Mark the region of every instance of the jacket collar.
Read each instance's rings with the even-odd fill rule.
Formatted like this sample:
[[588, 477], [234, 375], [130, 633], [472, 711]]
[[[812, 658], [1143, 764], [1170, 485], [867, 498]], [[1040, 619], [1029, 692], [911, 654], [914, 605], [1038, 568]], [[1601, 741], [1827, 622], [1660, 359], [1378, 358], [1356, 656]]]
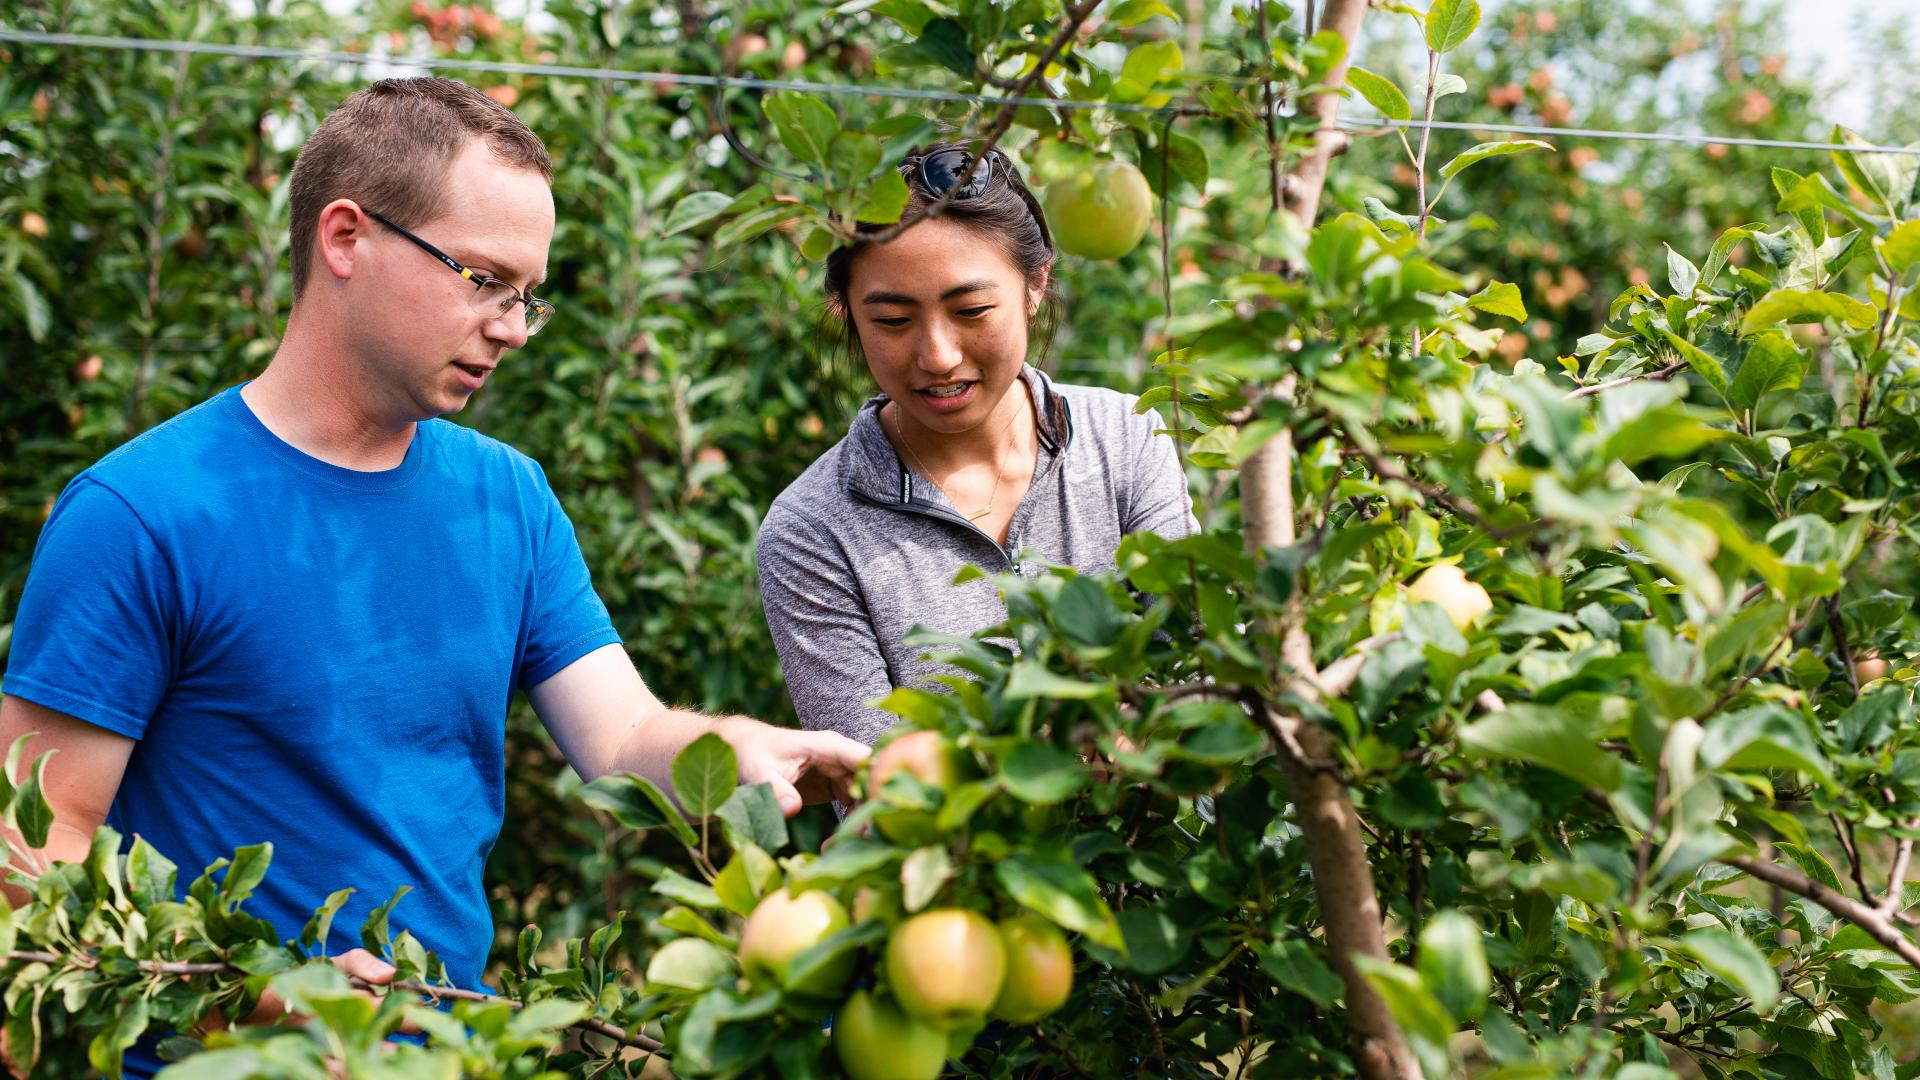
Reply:
[[[842, 463], [848, 489], [871, 501], [896, 504], [944, 499], [929, 485], [917, 483], [894, 449], [883, 428], [878, 412], [890, 399], [884, 394], [869, 399], [855, 416], [842, 447]], [[1049, 377], [1030, 365], [1023, 365], [1021, 375], [1038, 407], [1038, 434], [1042, 448], [1051, 453], [1060, 453], [1069, 445], [1072, 433], [1070, 409], [1065, 398], [1054, 387]]]

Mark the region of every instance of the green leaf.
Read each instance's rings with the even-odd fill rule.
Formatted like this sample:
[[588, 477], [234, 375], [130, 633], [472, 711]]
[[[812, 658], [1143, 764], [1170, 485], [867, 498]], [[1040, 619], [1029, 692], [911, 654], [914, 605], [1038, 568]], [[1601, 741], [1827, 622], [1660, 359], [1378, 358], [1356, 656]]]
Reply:
[[766, 852], [754, 845], [748, 844], [738, 848], [733, 857], [715, 878], [712, 886], [714, 893], [726, 909], [744, 918], [750, 915], [762, 897], [779, 878], [778, 867]]
[[38, 287], [23, 273], [16, 272], [11, 275], [30, 338], [35, 342], [42, 342], [51, 328], [52, 319], [50, 304]]
[[1856, 329], [1864, 329], [1872, 325], [1877, 313], [1871, 305], [1841, 294], [1811, 289], [1775, 289], [1755, 303], [1742, 321], [1741, 330], [1747, 334], [1781, 322], [1806, 322], [1834, 318]]
[[389, 921], [391, 912], [404, 896], [412, 890], [411, 886], [401, 884], [387, 902], [375, 908], [363, 922], [360, 933], [363, 946], [377, 957], [385, 957], [391, 952], [391, 939]]
[[953, 19], [942, 17], [928, 21], [910, 51], [926, 61], [942, 66], [966, 79], [977, 79], [979, 75], [975, 54], [964, 26]]
[[679, 903], [706, 910], [722, 910], [726, 908], [713, 887], [690, 879], [671, 869], [663, 871], [653, 884], [653, 890], [656, 894]]
[[1747, 355], [1729, 388], [1728, 401], [1736, 410], [1754, 409], [1767, 393], [1777, 390], [1793, 390], [1799, 387], [1805, 374], [1806, 356], [1788, 338], [1779, 334], [1766, 334], [1752, 339]]
[[[828, 154], [828, 179], [831, 184], [843, 189], [855, 189], [861, 187], [880, 164], [883, 152], [880, 140], [874, 136], [860, 131], [842, 131], [833, 138]], [[890, 170], [897, 175], [898, 169]]]
[[1658, 331], [1687, 363], [1689, 367], [1723, 398], [1727, 398], [1730, 388], [1724, 367], [1717, 357], [1662, 326]]
[[1457, 910], [1438, 913], [1422, 930], [1419, 937], [1418, 969], [1427, 988], [1457, 1020], [1470, 1021], [1479, 1016], [1488, 1003], [1492, 982], [1480, 927], [1472, 918]]
[[675, 758], [671, 771], [676, 797], [689, 816], [695, 818], [710, 817], [732, 794], [738, 783], [738, 768], [734, 749], [717, 734], [707, 732], [688, 744]]
[[318, 955], [326, 955], [326, 945], [334, 918], [356, 890], [350, 886], [330, 894], [305, 925], [298, 939], [302, 947], [310, 951], [318, 949]]
[[896, 170], [888, 170], [863, 187], [861, 197], [855, 208], [854, 215], [858, 222], [870, 224], [892, 224], [900, 219], [910, 198], [910, 191], [905, 181]]
[[1808, 774], [1830, 790], [1836, 788], [1827, 763], [1806, 723], [1797, 714], [1771, 703], [1723, 715], [1707, 724], [1698, 751], [1700, 762], [1709, 769], [1746, 770], [1785, 769]]
[[658, 920], [658, 926], [686, 935], [692, 935], [729, 949], [734, 946], [734, 942], [722, 934], [695, 911], [685, 906], [676, 906], [667, 910]]
[[737, 969], [734, 958], [729, 952], [714, 943], [695, 937], [682, 937], [669, 942], [656, 951], [649, 961], [644, 978], [650, 992], [656, 987], [682, 991], [701, 992], [718, 985], [732, 985]]
[[1418, 973], [1406, 966], [1363, 955], [1355, 955], [1354, 964], [1386, 1004], [1418, 1055], [1427, 1076], [1443, 1076], [1448, 1074], [1446, 1046], [1457, 1027], [1448, 1012], [1426, 987]]
[[130, 1047], [144, 1034], [149, 1021], [148, 999], [142, 994], [131, 994], [117, 1000], [117, 1008], [111, 1013], [111, 1023], [94, 1037], [88, 1048], [88, 1061], [95, 1069], [116, 1080], [122, 1075], [123, 1052]]
[[1460, 729], [1459, 738], [1463, 745], [1486, 756], [1509, 759], [1546, 767], [1605, 791], [1613, 791], [1624, 779], [1619, 759], [1595, 746], [1598, 737], [1589, 719], [1564, 709], [1542, 707], [1520, 702]]
[[1066, 581], [1052, 607], [1053, 620], [1064, 635], [1084, 645], [1097, 647], [1111, 645], [1125, 625], [1118, 607], [1105, 588], [1091, 578], [1077, 576]]
[[1485, 159], [1542, 149], [1552, 151], [1555, 147], [1543, 141], [1523, 139], [1480, 143], [1459, 154], [1442, 167], [1439, 174], [1444, 178], [1451, 178], [1467, 168]]
[[[53, 822], [53, 812], [44, 795], [43, 775], [46, 765], [58, 750], [53, 750], [38, 756], [29, 768], [27, 778], [14, 792], [10, 807], [13, 825], [27, 846], [36, 850], [44, 848]], [[9, 773], [13, 764], [9, 761]]]
[[777, 852], [788, 843], [789, 835], [786, 823], [770, 783], [759, 783], [737, 787], [716, 810], [715, 815], [725, 827], [729, 845], [737, 849], [750, 844], [769, 852]]
[[1425, 22], [1425, 40], [1429, 49], [1438, 53], [1447, 53], [1463, 44], [1478, 26], [1481, 16], [1480, 5], [1474, 0], [1434, 0], [1427, 14]]
[[663, 226], [663, 236], [672, 236], [699, 226], [727, 212], [735, 202], [733, 197], [717, 191], [698, 191], [690, 194], [679, 200], [669, 212]]
[[266, 875], [273, 853], [273, 845], [269, 842], [236, 849], [232, 862], [226, 871], [220, 887], [220, 899], [230, 912], [250, 896]]
[[995, 875], [1001, 886], [1013, 900], [1061, 926], [1081, 933], [1094, 943], [1124, 954], [1125, 944], [1112, 912], [1100, 897], [1095, 881], [1087, 871], [1063, 858], [1043, 858], [1037, 855], [1015, 855], [1002, 860], [995, 868]]
[[1001, 764], [1000, 781], [1005, 790], [1025, 802], [1038, 805], [1052, 805], [1066, 800], [1079, 793], [1092, 778], [1088, 766], [1077, 757], [1048, 743], [1026, 741], [1017, 745]]
[[905, 861], [901, 869], [902, 903], [905, 910], [909, 914], [918, 912], [934, 899], [955, 872], [948, 850], [942, 845], [928, 845], [915, 850]]
[[1688, 259], [1668, 246], [1663, 245], [1666, 249], [1670, 290], [1674, 296], [1685, 298], [1692, 295], [1701, 278], [1701, 271]]
[[[1321, 956], [1313, 942], [1296, 938], [1274, 941], [1261, 953], [1259, 959], [1261, 968], [1275, 981], [1276, 989], [1302, 995], [1324, 1008], [1334, 1007], [1344, 995], [1345, 989], [1340, 978]], [[1131, 904], [1123, 918], [1133, 912]]]
[[177, 865], [147, 843], [143, 837], [136, 836], [125, 863], [127, 890], [135, 906], [144, 909], [158, 903], [174, 900], [177, 881]]
[[1753, 1002], [1756, 1013], [1762, 1016], [1770, 1015], [1778, 1000], [1780, 978], [1759, 949], [1746, 938], [1717, 927], [1709, 927], [1690, 932], [1678, 941], [1680, 949]]
[[635, 830], [667, 827], [683, 845], [690, 848], [698, 846], [698, 837], [683, 815], [668, 796], [649, 780], [634, 773], [605, 775], [582, 788], [580, 797], [587, 805], [610, 813], [621, 826]]
[[745, 212], [719, 228], [712, 237], [714, 246], [724, 248], [749, 241], [780, 225], [817, 215], [813, 207], [800, 203], [780, 201]]
[[827, 166], [830, 147], [840, 129], [839, 120], [831, 108], [814, 95], [779, 90], [763, 99], [762, 109], [783, 144], [799, 160], [823, 168]]
[[1087, 700], [1111, 695], [1115, 692], [1112, 685], [1075, 680], [1055, 673], [1035, 662], [1028, 660], [1019, 660], [1013, 666], [1002, 695], [1008, 700], [1023, 700], [1035, 698], [1070, 700]]
[[1179, 73], [1184, 67], [1184, 59], [1178, 43], [1168, 38], [1145, 43], [1131, 50], [1123, 64], [1121, 80], [1133, 82], [1150, 89], [1168, 76]]
[[1472, 307], [1524, 323], [1528, 317], [1520, 291], [1515, 284], [1494, 281], [1478, 292], [1469, 297], [1467, 302]]
[[1894, 227], [1887, 236], [1875, 241], [1895, 276], [1903, 274], [1920, 260], [1920, 220], [1902, 222]]
[[1138, 25], [1154, 17], [1165, 17], [1176, 22], [1182, 21], [1182, 16], [1162, 0], [1123, 0], [1108, 16], [1107, 23], [1117, 28], [1125, 29]]
[[506, 1036], [512, 1040], [529, 1040], [540, 1034], [559, 1032], [583, 1019], [592, 1011], [585, 1002], [544, 999], [531, 1002], [513, 1012], [506, 1026]]
[[1386, 119], [1413, 119], [1413, 107], [1392, 80], [1357, 65], [1346, 69], [1346, 85], [1350, 86]]

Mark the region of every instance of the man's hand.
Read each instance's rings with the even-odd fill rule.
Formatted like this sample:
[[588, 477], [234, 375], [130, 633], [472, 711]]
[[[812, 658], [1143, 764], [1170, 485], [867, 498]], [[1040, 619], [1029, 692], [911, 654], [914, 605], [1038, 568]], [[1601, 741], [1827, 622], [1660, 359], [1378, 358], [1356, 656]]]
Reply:
[[852, 802], [852, 791], [859, 764], [871, 754], [867, 745], [834, 732], [793, 730], [741, 717], [724, 720], [718, 733], [734, 748], [742, 784], [770, 783], [783, 814], [791, 818], [803, 805], [834, 800]]
[[[386, 986], [391, 984], [395, 973], [394, 967], [362, 947], [329, 958], [334, 966], [351, 979], [357, 979], [371, 986]], [[288, 1004], [269, 988], [263, 991], [255, 1010], [242, 1022], [243, 1026], [304, 1023], [309, 1017], [291, 1012]], [[226, 1017], [216, 1011], [201, 1026], [204, 1031], [222, 1030], [230, 1026]], [[405, 1021], [398, 1030], [408, 1033], [418, 1033], [419, 1027], [410, 1021]]]

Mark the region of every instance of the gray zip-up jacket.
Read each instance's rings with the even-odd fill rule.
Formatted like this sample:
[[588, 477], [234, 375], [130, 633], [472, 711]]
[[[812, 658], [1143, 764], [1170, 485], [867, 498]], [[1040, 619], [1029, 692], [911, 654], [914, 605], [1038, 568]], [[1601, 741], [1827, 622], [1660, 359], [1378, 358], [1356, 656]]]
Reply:
[[958, 513], [937, 487], [903, 465], [877, 420], [885, 396], [873, 398], [858, 412], [847, 434], [775, 500], [758, 535], [758, 561], [765, 612], [798, 716], [807, 729], [833, 730], [873, 745], [896, 718], [869, 705], [898, 686], [918, 686], [947, 666], [930, 662], [902, 639], [917, 626], [963, 636], [1005, 620], [1004, 603], [990, 579], [951, 585], [959, 568], [971, 563], [991, 572], [1036, 576], [1050, 563], [1090, 573], [1114, 570], [1116, 549], [1123, 535], [1144, 530], [1178, 538], [1197, 529], [1173, 444], [1155, 415], [1134, 413], [1135, 398], [1109, 389], [1058, 384], [1029, 366], [1021, 373], [1037, 403], [1039, 452], [1032, 484], [1015, 511], [1004, 548]]

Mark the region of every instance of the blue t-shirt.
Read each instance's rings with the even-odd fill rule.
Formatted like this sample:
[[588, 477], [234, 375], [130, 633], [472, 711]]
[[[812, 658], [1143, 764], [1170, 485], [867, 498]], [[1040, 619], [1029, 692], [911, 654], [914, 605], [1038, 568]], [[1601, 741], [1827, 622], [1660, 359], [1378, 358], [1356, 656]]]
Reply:
[[536, 462], [504, 444], [442, 419], [418, 424], [403, 464], [386, 472], [356, 472], [317, 460], [277, 438], [255, 417], [235, 387], [136, 438], [76, 477], [63, 491], [40, 537], [18, 612], [2, 691], [137, 739], [108, 822], [128, 838], [137, 833], [180, 866], [182, 889], [205, 865], [243, 845], [271, 841], [275, 850], [267, 879], [246, 907], [292, 938], [332, 890], [358, 888], [332, 925], [329, 953], [355, 948], [363, 918], [404, 883], [414, 889], [393, 911], [391, 923], [440, 955], [457, 985], [478, 986], [494, 934], [482, 871], [503, 819], [505, 719], [513, 692], [537, 685], [586, 653], [619, 640], [585, 566], [573, 529]]

